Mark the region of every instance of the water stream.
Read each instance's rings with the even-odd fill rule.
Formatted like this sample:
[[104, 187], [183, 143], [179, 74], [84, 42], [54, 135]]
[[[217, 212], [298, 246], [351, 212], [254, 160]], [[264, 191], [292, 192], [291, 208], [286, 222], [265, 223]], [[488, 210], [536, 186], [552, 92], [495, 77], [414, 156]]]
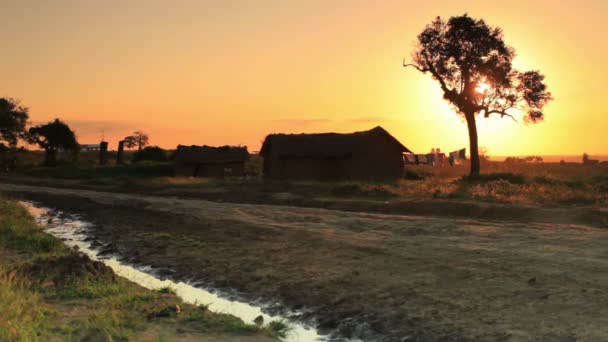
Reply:
[[287, 321], [292, 328], [284, 341], [289, 342], [300, 342], [329, 341], [328, 336], [321, 336], [314, 328], [295, 322], [290, 321], [281, 316], [273, 316], [264, 313], [260, 307], [241, 302], [229, 300], [211, 292], [184, 282], [175, 282], [171, 280], [162, 280], [154, 275], [154, 270], [150, 267], [136, 267], [123, 263], [115, 256], [100, 256], [98, 250], [91, 246], [91, 241], [87, 241], [88, 229], [92, 226], [87, 221], [81, 220], [79, 216], [51, 209], [32, 202], [25, 201], [20, 203], [26, 207], [40, 225], [50, 234], [63, 240], [66, 245], [71, 248], [77, 247], [82, 252], [88, 255], [91, 259], [100, 261], [111, 267], [116, 274], [149, 289], [159, 289], [165, 287], [171, 287], [184, 302], [199, 305], [208, 305], [210, 310], [233, 315], [240, 318], [247, 323], [253, 323], [256, 318], [261, 315], [266, 323], [277, 320]]

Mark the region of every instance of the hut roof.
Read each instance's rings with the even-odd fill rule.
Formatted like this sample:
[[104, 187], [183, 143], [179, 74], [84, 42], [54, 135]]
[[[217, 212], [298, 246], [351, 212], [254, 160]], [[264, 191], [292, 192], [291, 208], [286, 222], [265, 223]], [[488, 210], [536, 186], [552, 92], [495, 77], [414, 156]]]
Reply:
[[228, 146], [214, 147], [205, 145], [201, 146], [191, 145], [193, 146], [178, 145], [175, 156], [175, 160], [186, 163], [216, 163], [239, 162], [244, 162], [250, 157], [246, 147], [232, 146]]
[[271, 149], [280, 156], [303, 157], [343, 157], [349, 155], [363, 145], [369, 142], [370, 137], [379, 135], [386, 138], [387, 142], [397, 145], [402, 152], [411, 152], [408, 148], [403, 145], [394, 137], [381, 127], [378, 126], [370, 130], [343, 134], [339, 133], [296, 134], [271, 134], [267, 136], [260, 151], [261, 156], [267, 154]]

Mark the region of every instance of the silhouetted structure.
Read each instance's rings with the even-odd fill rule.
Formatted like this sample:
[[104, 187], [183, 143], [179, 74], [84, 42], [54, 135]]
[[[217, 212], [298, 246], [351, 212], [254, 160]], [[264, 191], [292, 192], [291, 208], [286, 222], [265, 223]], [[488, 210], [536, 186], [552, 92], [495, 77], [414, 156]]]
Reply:
[[99, 144], [80, 144], [80, 148], [81, 152], [99, 151], [101, 149], [101, 145]]
[[174, 158], [175, 166], [175, 174], [179, 176], [210, 177], [243, 176], [245, 169], [244, 163], [248, 160], [249, 154], [246, 147], [222, 146], [223, 147], [200, 146], [190, 146], [178, 145]]
[[120, 140], [122, 141], [119, 141], [117, 155], [116, 164], [119, 165], [123, 165], [124, 163], [124, 145], [125, 141], [124, 140]]
[[385, 130], [379, 126], [370, 130], [345, 134], [331, 133], [309, 134], [272, 134], [267, 136], [259, 154], [264, 157], [263, 170], [265, 176], [270, 178], [285, 179], [349, 180], [370, 180], [397, 179], [403, 176], [403, 152], [412, 152]]
[[101, 141], [99, 145], [99, 164], [102, 165], [106, 165], [108, 161], [107, 159], [108, 153], [107, 154], [108, 147], [108, 143], [104, 141]]

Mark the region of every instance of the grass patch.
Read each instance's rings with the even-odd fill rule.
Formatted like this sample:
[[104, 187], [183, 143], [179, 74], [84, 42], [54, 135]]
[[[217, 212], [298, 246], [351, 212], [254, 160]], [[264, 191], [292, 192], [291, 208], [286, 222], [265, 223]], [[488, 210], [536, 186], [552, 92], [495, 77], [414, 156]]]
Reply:
[[176, 294], [176, 290], [169, 286], [166, 286], [161, 288], [155, 291], [159, 292], [157, 293], [166, 294], [170, 294], [174, 295]]
[[330, 193], [332, 196], [341, 197], [364, 197], [377, 198], [396, 197], [398, 194], [394, 191], [394, 187], [389, 185], [368, 183], [370, 184], [362, 183], [347, 183], [345, 184], [340, 184], [336, 185], [331, 188]]
[[500, 173], [495, 173], [481, 174], [473, 178], [469, 176], [463, 176], [461, 180], [463, 181], [475, 183], [485, 183], [497, 181], [502, 181], [507, 182], [513, 184], [525, 184], [526, 182], [525, 176], [523, 174], [519, 174], [508, 172], [504, 172]]
[[47, 253], [60, 252], [66, 249], [61, 241], [45, 233], [35, 222], [26, 209], [14, 202], [3, 199], [0, 199], [0, 212], [2, 215], [0, 218], [0, 246], [24, 252], [33, 253]]
[[233, 334], [250, 334], [260, 332], [261, 328], [256, 325], [244, 323], [243, 321], [231, 315], [219, 313], [214, 313], [208, 310], [207, 306], [203, 306], [191, 311], [184, 319], [184, 320], [201, 329], [208, 330], [221, 330], [221, 331]]
[[271, 336], [278, 338], [286, 338], [288, 333], [293, 329], [293, 327], [283, 320], [278, 320], [276, 321], [272, 321], [268, 323], [265, 327], [265, 330], [267, 330]]
[[26, 280], [17, 278], [14, 273], [8, 272], [4, 266], [0, 266], [0, 341], [33, 341], [40, 340], [40, 337], [45, 334], [49, 327], [49, 320], [54, 316], [55, 312], [44, 301], [41, 294], [31, 291]]

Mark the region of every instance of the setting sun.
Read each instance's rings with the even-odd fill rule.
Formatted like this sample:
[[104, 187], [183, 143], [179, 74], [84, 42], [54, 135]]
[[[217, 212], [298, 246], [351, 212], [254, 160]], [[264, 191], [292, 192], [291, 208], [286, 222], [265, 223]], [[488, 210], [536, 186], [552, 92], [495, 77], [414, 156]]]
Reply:
[[490, 88], [491, 87], [490, 84], [483, 82], [479, 82], [477, 85], [477, 87], [475, 89], [477, 92], [481, 94], [485, 94]]
[[[433, 17], [468, 12], [504, 29], [506, 42], [518, 50], [514, 63], [526, 70], [542, 69], [556, 100], [548, 106], [545, 122], [531, 130], [522, 125], [507, 129], [521, 138], [512, 143], [488, 138], [480, 129], [480, 143], [496, 155], [601, 153], [608, 150], [602, 127], [607, 125], [602, 104], [606, 87], [600, 72], [587, 66], [602, 66], [608, 57], [607, 48], [597, 44], [607, 27], [605, 3], [593, 1], [575, 7], [547, 0], [504, 4], [498, 9], [492, 2], [462, 2], [440, 1], [413, 7], [406, 2], [295, 1], [289, 2], [272, 0], [236, 5], [206, 1], [182, 1], [178, 5], [165, 1], [134, 1], [76, 2], [64, 0], [51, 2], [15, 1], [3, 7], [0, 35], [12, 44], [1, 57], [0, 70], [5, 80], [0, 86], [0, 96], [16, 97], [29, 107], [35, 124], [60, 117], [74, 128], [81, 143], [96, 143], [104, 136], [115, 150], [117, 140], [137, 129], [150, 133], [153, 143], [169, 149], [181, 144], [243, 144], [256, 151], [265, 135], [274, 132], [347, 132], [381, 125], [420, 152], [438, 146], [449, 149], [467, 145], [466, 135], [424, 134], [431, 122], [441, 131], [442, 95], [432, 89], [438, 86], [400, 68], [402, 59], [411, 55], [417, 34]], [[577, 122], [572, 122], [572, 113], [577, 113]]]
[[243, 342], [404, 341], [608, 341], [608, 275], [604, 272], [608, 258], [608, 112], [605, 105], [608, 69], [608, 0], [417, 1], [409, 0], [127, 0], [0, 0], [0, 36], [3, 42], [0, 67], [0, 341], [192, 341]]

